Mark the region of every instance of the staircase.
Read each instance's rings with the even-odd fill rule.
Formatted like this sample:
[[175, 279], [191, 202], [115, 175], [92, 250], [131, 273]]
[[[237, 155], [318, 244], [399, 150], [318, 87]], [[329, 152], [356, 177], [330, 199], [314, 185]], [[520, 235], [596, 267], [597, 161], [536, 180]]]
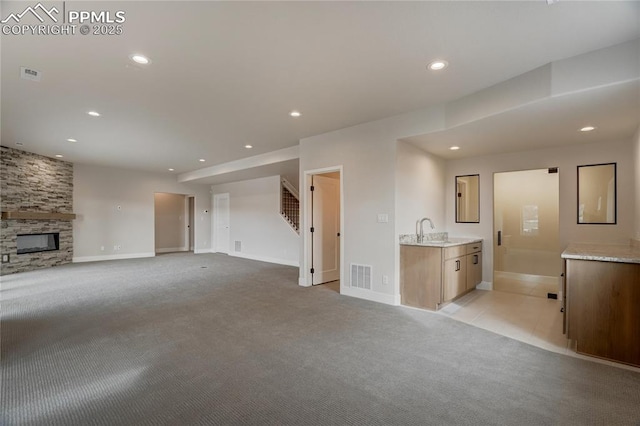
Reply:
[[295, 187], [288, 181], [285, 178], [281, 177], [281, 196], [280, 213], [285, 220], [286, 220], [295, 232], [299, 234], [300, 223], [299, 212], [300, 212], [299, 205], [299, 194]]

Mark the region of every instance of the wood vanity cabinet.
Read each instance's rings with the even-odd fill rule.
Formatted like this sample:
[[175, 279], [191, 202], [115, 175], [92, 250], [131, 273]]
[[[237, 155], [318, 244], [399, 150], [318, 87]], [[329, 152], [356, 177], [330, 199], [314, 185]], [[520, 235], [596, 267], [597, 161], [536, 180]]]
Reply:
[[443, 292], [442, 302], [445, 302], [453, 299], [466, 291], [466, 273], [467, 269], [466, 252], [466, 245], [458, 246], [443, 248], [444, 256], [444, 269]]
[[576, 352], [616, 361], [640, 367], [640, 264], [600, 261], [565, 259], [566, 283], [565, 328], [568, 338], [576, 342]]
[[479, 242], [443, 248], [439, 247], [410, 245], [400, 245], [400, 265], [401, 303], [404, 305], [433, 310], [439, 309], [442, 304], [448, 302], [473, 289], [482, 281], [482, 263], [481, 256], [482, 244]]
[[467, 264], [466, 287], [467, 291], [473, 289], [482, 282], [482, 244], [478, 242], [479, 243], [467, 244], [467, 254], [466, 258]]

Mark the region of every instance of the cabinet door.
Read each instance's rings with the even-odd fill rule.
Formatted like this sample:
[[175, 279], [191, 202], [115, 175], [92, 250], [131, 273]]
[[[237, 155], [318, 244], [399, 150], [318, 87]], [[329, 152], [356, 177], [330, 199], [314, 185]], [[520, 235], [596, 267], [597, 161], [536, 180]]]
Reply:
[[468, 290], [473, 289], [482, 282], [482, 252], [478, 252], [466, 256], [467, 260], [467, 272], [466, 289]]
[[449, 301], [466, 291], [466, 261], [465, 256], [461, 257], [445, 260], [444, 268], [443, 297], [444, 301]]

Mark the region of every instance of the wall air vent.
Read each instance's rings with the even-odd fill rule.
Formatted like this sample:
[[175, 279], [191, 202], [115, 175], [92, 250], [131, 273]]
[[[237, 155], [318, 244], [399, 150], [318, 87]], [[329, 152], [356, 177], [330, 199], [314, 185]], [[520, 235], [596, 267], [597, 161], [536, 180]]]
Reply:
[[20, 75], [22, 79], [24, 79], [39, 82], [41, 81], [42, 73], [36, 70], [24, 67], [20, 67]]
[[236, 252], [241, 252], [241, 241], [237, 241], [236, 239], [235, 243], [235, 247], [234, 248]]
[[372, 271], [372, 267], [368, 265], [350, 264], [350, 286], [353, 287], [371, 290]]

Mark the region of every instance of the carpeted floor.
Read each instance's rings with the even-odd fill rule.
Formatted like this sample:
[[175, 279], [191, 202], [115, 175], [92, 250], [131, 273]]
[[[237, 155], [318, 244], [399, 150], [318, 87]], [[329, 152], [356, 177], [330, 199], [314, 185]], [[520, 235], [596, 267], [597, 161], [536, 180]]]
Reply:
[[194, 425], [198, 424], [377, 425], [556, 425], [640, 425], [640, 374], [546, 351], [439, 315], [340, 296], [329, 288], [297, 286], [297, 269], [218, 255], [173, 254], [144, 259], [72, 265], [3, 277], [2, 283], [0, 424], [7, 425]]

